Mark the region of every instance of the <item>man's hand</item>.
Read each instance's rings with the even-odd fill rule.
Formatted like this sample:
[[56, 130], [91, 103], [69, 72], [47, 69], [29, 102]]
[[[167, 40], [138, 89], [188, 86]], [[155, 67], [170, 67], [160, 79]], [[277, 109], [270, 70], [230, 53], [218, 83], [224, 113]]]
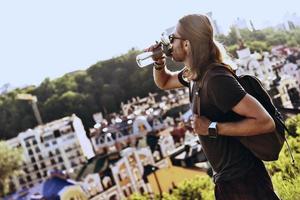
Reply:
[[[161, 50], [161, 48], [162, 48], [160, 43], [156, 43], [158, 44], [153, 45], [148, 48], [144, 49], [144, 52], [154, 52], [154, 56], [153, 54], [152, 58], [157, 64], [161, 65], [165, 65], [165, 57]], [[155, 53], [155, 52], [159, 52], [160, 53]]]
[[208, 128], [211, 122], [209, 119], [203, 116], [194, 115], [192, 121], [192, 126], [195, 133], [199, 135], [204, 135], [202, 136], [208, 135]]

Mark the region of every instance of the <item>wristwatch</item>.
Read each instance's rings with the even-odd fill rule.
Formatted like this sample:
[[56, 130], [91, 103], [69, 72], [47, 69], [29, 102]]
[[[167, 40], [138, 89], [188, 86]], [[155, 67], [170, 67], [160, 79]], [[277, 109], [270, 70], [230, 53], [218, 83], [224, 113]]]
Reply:
[[217, 138], [218, 135], [217, 122], [211, 122], [208, 128], [208, 136], [211, 138]]

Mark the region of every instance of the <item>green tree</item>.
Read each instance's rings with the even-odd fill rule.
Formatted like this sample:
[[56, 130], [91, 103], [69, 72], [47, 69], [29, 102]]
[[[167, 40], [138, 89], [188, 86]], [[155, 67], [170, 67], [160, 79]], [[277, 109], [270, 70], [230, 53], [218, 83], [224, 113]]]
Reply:
[[271, 33], [267, 35], [266, 40], [270, 46], [281, 45], [286, 44], [288, 39], [287, 33], [282, 31], [278, 31], [276, 32], [269, 32]]
[[238, 37], [235, 27], [231, 27], [230, 30], [230, 31], [226, 39], [226, 40], [223, 41], [223, 43], [227, 46], [233, 45], [238, 43]]
[[238, 45], [234, 44], [236, 45], [231, 45], [227, 47], [227, 51], [229, 52], [229, 55], [237, 58], [237, 55]]
[[248, 42], [247, 41], [246, 46], [249, 47], [252, 52], [256, 51], [257, 52], [268, 51], [270, 50], [266, 42], [260, 41], [251, 41], [253, 42]]
[[[178, 184], [177, 188], [173, 189], [171, 194], [165, 193], [163, 193], [163, 197], [161, 198], [160, 199], [159, 195], [155, 195], [155, 199], [172, 200], [210, 200], [214, 199], [214, 185], [211, 178], [209, 176], [205, 175], [206, 176], [198, 176], [192, 179], [183, 181], [183, 182]], [[149, 195], [143, 195], [135, 194], [130, 197], [130, 200], [143, 200], [148, 198], [150, 200]]]
[[33, 95], [38, 96], [38, 101], [44, 102], [53, 95], [54, 95], [56, 90], [55, 87], [54, 83], [48, 78], [46, 78], [34, 92]]
[[23, 157], [22, 150], [16, 148], [12, 148], [8, 146], [8, 144], [4, 141], [0, 141], [0, 196], [2, 196], [6, 195], [9, 191], [9, 185], [8, 181], [10, 176], [14, 176], [21, 168], [23, 160]]
[[300, 159], [300, 139], [299, 135], [300, 131], [300, 114], [297, 115], [286, 120], [286, 123], [290, 131], [294, 131], [295, 130], [298, 135], [294, 137], [288, 136], [288, 142], [290, 146], [292, 152], [295, 159], [295, 165], [292, 164], [290, 154], [288, 150], [286, 143], [280, 155], [278, 161], [274, 162], [267, 163], [268, 170], [272, 177], [272, 181], [275, 189], [281, 198], [285, 200], [291, 200], [300, 199], [300, 187], [299, 189], [300, 181], [300, 165], [299, 167]]
[[295, 136], [300, 135], [300, 114], [297, 115], [292, 117], [291, 117], [286, 120], [286, 125], [289, 130], [291, 134]]
[[213, 194], [214, 189], [214, 185], [211, 178], [208, 176], [199, 176], [194, 179], [187, 181], [185, 181], [181, 184], [179, 184], [178, 189], [174, 190], [174, 196], [178, 197], [180, 199], [196, 199], [200, 200], [201, 199], [206, 200], [213, 199], [214, 197], [214, 192]]

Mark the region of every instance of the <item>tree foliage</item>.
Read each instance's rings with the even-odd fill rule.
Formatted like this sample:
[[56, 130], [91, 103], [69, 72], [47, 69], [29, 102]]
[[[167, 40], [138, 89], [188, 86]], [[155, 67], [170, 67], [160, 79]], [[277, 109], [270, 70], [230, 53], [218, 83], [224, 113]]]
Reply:
[[[163, 193], [163, 194], [161, 198], [160, 195], [156, 194], [155, 195], [154, 199], [171, 200], [209, 200], [214, 199], [214, 192], [213, 194], [214, 189], [214, 185], [211, 178], [209, 176], [205, 175], [201, 175], [189, 180], [186, 180], [180, 183], [173, 189], [171, 193]], [[136, 200], [153, 199], [153, 196], [151, 199], [149, 194], [144, 195], [138, 194], [137, 193], [132, 195], [129, 199], [130, 200]]]
[[0, 196], [3, 196], [9, 192], [9, 187], [8, 178], [13, 175], [17, 173], [20, 169], [22, 165], [23, 157], [22, 151], [20, 149], [14, 148], [10, 148], [5, 141], [0, 141]]
[[287, 144], [284, 145], [284, 149], [280, 154], [279, 159], [275, 162], [267, 163], [267, 167], [272, 177], [273, 184], [275, 189], [281, 198], [285, 200], [289, 200], [300, 199], [300, 187], [299, 189], [300, 181], [300, 136], [299, 138], [300, 130], [300, 114], [296, 115], [296, 116], [288, 118], [286, 121], [287, 126], [290, 132], [295, 133], [293, 137], [289, 135], [288, 142], [295, 160], [295, 164], [292, 163], [290, 154], [287, 147]]
[[[289, 31], [280, 30], [276, 30], [271, 28], [266, 28], [268, 29], [250, 31], [249, 29], [239, 29], [239, 33], [241, 38], [246, 46], [249, 47], [252, 52], [257, 51], [257, 52], [264, 51], [269, 51], [272, 46], [281, 45], [286, 45], [292, 47], [300, 46], [300, 28], [293, 29]], [[227, 36], [223, 35], [216, 36], [218, 40], [226, 46], [228, 50], [232, 55], [236, 57], [236, 53], [235, 52], [239, 44], [239, 40], [237, 32], [235, 28], [231, 27], [230, 31]]]

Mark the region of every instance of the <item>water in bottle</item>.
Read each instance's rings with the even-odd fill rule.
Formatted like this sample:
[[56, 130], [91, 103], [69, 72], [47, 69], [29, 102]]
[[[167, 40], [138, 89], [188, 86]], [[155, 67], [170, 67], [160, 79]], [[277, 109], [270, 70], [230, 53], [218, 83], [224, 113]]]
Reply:
[[144, 67], [148, 66], [154, 63], [155, 61], [153, 60], [153, 56], [160, 54], [162, 54], [162, 50], [160, 48], [159, 51], [151, 52], [144, 52], [140, 54], [136, 57], [136, 61], [139, 67], [143, 68]]

